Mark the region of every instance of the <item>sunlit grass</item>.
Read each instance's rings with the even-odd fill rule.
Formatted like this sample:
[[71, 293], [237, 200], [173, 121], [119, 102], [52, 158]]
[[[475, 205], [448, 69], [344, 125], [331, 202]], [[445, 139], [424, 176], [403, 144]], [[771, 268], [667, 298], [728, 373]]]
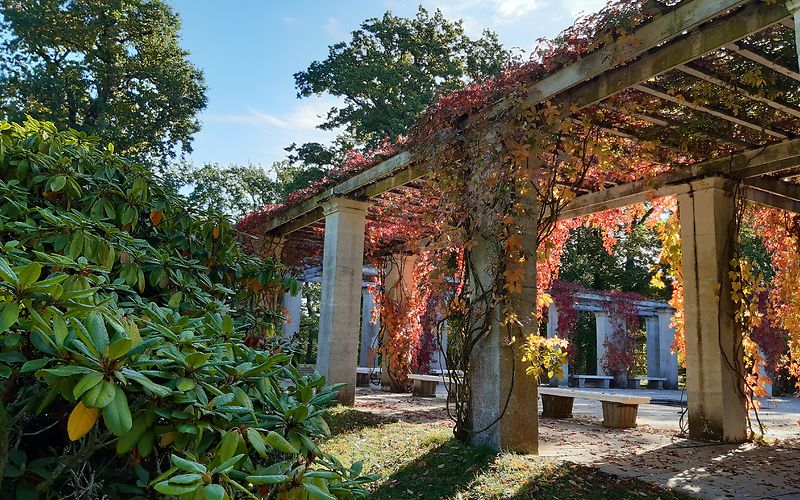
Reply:
[[381, 474], [382, 479], [374, 485], [371, 498], [384, 499], [434, 499], [537, 498], [552, 499], [659, 498], [666, 499], [687, 497], [664, 490], [645, 482], [608, 475], [590, 467], [558, 462], [533, 456], [508, 453], [497, 454], [489, 450], [465, 446], [454, 440], [450, 429], [440, 424], [400, 422], [357, 410], [336, 408], [331, 419], [332, 437], [323, 444], [324, 449], [346, 462], [363, 460], [365, 471]]

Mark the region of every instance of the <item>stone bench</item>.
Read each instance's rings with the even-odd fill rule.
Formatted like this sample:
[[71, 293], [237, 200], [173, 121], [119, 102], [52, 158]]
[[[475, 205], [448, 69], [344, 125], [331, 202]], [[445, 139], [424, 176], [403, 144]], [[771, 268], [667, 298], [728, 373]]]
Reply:
[[650, 404], [650, 398], [643, 396], [631, 396], [611, 394], [602, 392], [584, 391], [573, 389], [568, 389], [545, 387], [539, 387], [539, 393], [542, 398], [542, 404], [543, 408], [542, 417], [551, 418], [568, 418], [572, 417], [573, 402], [575, 398], [601, 401], [603, 412], [603, 426], [611, 428], [631, 428], [636, 427], [636, 420], [638, 412], [638, 404]]
[[633, 389], [639, 389], [642, 381], [646, 381], [648, 387], [650, 383], [655, 383], [658, 390], [664, 390], [664, 382], [668, 379], [659, 377], [637, 376], [628, 376], [628, 388]]
[[380, 368], [358, 367], [356, 369], [356, 387], [369, 387], [371, 378], [374, 375], [380, 376], [381, 372]]
[[613, 376], [593, 375], [573, 375], [573, 378], [577, 380], [579, 388], [585, 388], [585, 381], [588, 380], [598, 381], [598, 382], [602, 383], [602, 387], [606, 389], [610, 388], [610, 383], [613, 379]]
[[419, 397], [435, 397], [437, 384], [445, 380], [442, 375], [409, 374], [408, 378], [413, 381], [412, 395]]

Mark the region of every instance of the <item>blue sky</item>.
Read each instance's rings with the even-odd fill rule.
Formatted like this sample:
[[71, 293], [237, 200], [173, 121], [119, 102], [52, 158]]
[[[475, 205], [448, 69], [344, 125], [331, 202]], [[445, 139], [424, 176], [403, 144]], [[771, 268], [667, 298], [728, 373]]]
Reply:
[[266, 167], [285, 156], [283, 148], [294, 142], [301, 143], [311, 141], [327, 142], [336, 134], [316, 129], [325, 113], [336, 101], [330, 96], [296, 99], [293, 74], [306, 68], [312, 61], [325, 59], [329, 45], [349, 39], [349, 35], [364, 19], [381, 16], [387, 9], [400, 16], [413, 16], [420, 4], [432, 11], [439, 7], [449, 19], [463, 19], [466, 30], [472, 36], [478, 36], [485, 27], [496, 31], [505, 47], [532, 48], [537, 39], [544, 36], [551, 37], [570, 24], [578, 13], [596, 11], [605, 4], [604, 0], [449, 0], [442, 1], [368, 0], [323, 1], [319, 0], [275, 1], [271, 0], [168, 0], [182, 17], [182, 45], [191, 52], [190, 60], [204, 71], [208, 89], [208, 108], [201, 114], [202, 129], [195, 137], [191, 159], [194, 163], [217, 162], [223, 164], [252, 162]]

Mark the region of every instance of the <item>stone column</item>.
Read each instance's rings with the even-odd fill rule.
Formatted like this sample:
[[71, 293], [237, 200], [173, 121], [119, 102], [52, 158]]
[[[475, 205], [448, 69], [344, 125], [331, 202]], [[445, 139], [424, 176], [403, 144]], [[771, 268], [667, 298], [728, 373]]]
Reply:
[[789, 0], [785, 2], [786, 9], [793, 15], [795, 28], [796, 48], [799, 65], [800, 63], [800, 0]]
[[659, 316], [645, 316], [646, 334], [646, 346], [647, 376], [657, 377], [661, 377], [661, 357]]
[[[447, 346], [447, 322], [446, 319], [442, 326], [442, 332], [441, 339], [436, 338], [437, 348], [432, 356], [430, 366], [431, 370], [439, 370], [443, 371], [447, 370], [446, 358]], [[435, 335], [438, 332], [434, 332]]]
[[348, 406], [354, 405], [360, 319], [365, 220], [368, 203], [342, 198], [333, 198], [322, 204], [325, 216], [325, 228], [320, 322], [317, 361], [317, 371], [327, 377], [328, 384], [343, 383], [348, 385], [339, 389], [339, 402]]
[[361, 333], [360, 353], [359, 360], [359, 366], [364, 367], [370, 367], [374, 366], [374, 354], [371, 352], [375, 345], [375, 340], [380, 330], [379, 319], [374, 323], [372, 322], [373, 316], [373, 310], [375, 307], [375, 293], [370, 293], [369, 288], [365, 287], [362, 293]]
[[673, 348], [675, 332], [671, 325], [674, 312], [672, 309], [663, 309], [657, 311], [658, 316], [660, 372], [659, 376], [667, 379], [663, 386], [668, 389], [678, 389], [678, 362], [677, 353], [673, 352]]
[[[413, 271], [417, 256], [399, 254], [393, 256], [385, 270], [386, 274], [384, 281], [385, 292], [394, 302], [399, 303], [399, 307], [403, 308], [403, 302], [413, 290]], [[405, 388], [398, 386], [395, 380], [394, 381], [390, 375], [389, 365], [387, 356], [381, 356], [381, 383], [383, 388], [395, 392], [402, 392]], [[382, 341], [382, 346], [386, 343]]]
[[283, 296], [283, 307], [288, 316], [287, 320], [282, 325], [282, 338], [286, 339], [290, 339], [300, 332], [300, 322], [302, 307], [302, 287], [299, 287], [296, 296], [287, 291]]
[[[760, 366], [758, 372], [759, 370], [759, 377], [767, 377], [770, 381], [774, 381], [774, 375], [772, 375], [766, 370], [764, 366]], [[771, 398], [773, 397], [773, 383], [765, 383], [764, 388], [766, 393], [766, 397]], [[763, 350], [759, 349], [759, 354], [762, 358], [766, 359], [766, 355]]]
[[606, 375], [603, 365], [603, 360], [606, 354], [607, 349], [605, 344], [605, 340], [613, 335], [613, 329], [607, 312], [595, 312], [596, 326], [596, 348], [597, 352], [596, 367], [596, 375]]
[[[525, 366], [521, 361], [521, 344], [527, 335], [538, 332], [536, 313], [536, 295], [535, 222], [525, 232], [524, 248], [526, 255], [534, 255], [525, 264], [525, 289], [515, 300], [514, 307], [521, 325], [520, 331], [515, 334], [515, 343], [509, 343], [506, 327], [502, 323], [502, 312], [497, 308], [486, 311], [490, 318], [489, 329], [477, 342], [471, 353], [469, 377], [471, 401], [471, 417], [473, 432], [470, 442], [474, 445], [523, 453], [538, 453], [538, 379], [525, 374]], [[476, 272], [470, 278], [476, 297], [482, 291], [493, 286], [493, 277], [489, 271], [495, 256], [493, 255], [494, 243], [477, 236], [477, 246], [472, 249], [471, 254]], [[534, 216], [527, 219], [533, 222]]]
[[684, 281], [684, 302], [689, 430], [691, 439], [733, 442], [740, 442], [746, 440], [746, 410], [742, 376], [733, 366], [743, 366], [743, 354], [734, 325], [734, 305], [731, 299], [729, 272], [735, 237], [734, 230], [735, 204], [732, 196], [733, 186], [729, 181], [718, 177], [691, 182], [691, 192], [678, 196], [681, 226], [682, 262]]
[[[549, 338], [556, 337], [558, 332], [558, 311], [555, 303], [550, 303], [548, 310], [547, 337]], [[560, 372], [550, 379], [550, 386], [568, 386], [568, 362], [562, 365]]]

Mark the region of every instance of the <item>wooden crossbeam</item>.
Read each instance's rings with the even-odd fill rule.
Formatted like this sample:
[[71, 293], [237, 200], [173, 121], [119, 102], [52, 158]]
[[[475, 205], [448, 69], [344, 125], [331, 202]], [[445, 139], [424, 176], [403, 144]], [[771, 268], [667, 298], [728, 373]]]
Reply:
[[769, 135], [781, 139], [785, 139], [789, 137], [782, 133], [719, 111], [708, 107], [696, 104], [642, 84], [637, 84], [632, 86], [636, 90], [659, 98], [694, 110], [703, 112], [722, 119]]
[[746, 180], [745, 184], [755, 189], [798, 202], [800, 202], [800, 185], [783, 181], [778, 179], [768, 178], [760, 177], [762, 178], [754, 178]]
[[725, 48], [772, 70], [783, 75], [791, 78], [800, 81], [800, 73], [794, 71], [784, 66], [778, 64], [764, 56], [748, 48], [736, 43], [729, 43]]
[[740, 6], [746, 2], [739, 0], [692, 0], [665, 14], [658, 16], [639, 28], [628, 38], [616, 41], [587, 55], [579, 60], [534, 83], [529, 92], [528, 101], [535, 104], [546, 100], [572, 87], [597, 76], [611, 68], [634, 59], [652, 48], [660, 45], [676, 37], [725, 12]]
[[745, 180], [751, 176], [764, 174], [758, 169], [770, 165], [774, 166], [776, 161], [782, 161], [787, 158], [794, 158], [794, 167], [800, 166], [800, 138], [722, 158], [711, 160], [686, 167], [677, 167], [669, 172], [601, 191], [580, 196], [569, 202], [559, 214], [559, 220], [575, 218], [603, 211], [627, 206], [670, 195], [679, 194], [688, 190], [687, 182], [694, 179], [716, 175], [722, 175]]
[[741, 191], [744, 198], [755, 203], [762, 205], [789, 211], [795, 213], [800, 213], [800, 202], [765, 191], [757, 189], [751, 186], [745, 185]]
[[598, 102], [626, 89], [635, 84], [641, 83], [672, 69], [737, 41], [791, 16], [784, 5], [778, 4], [751, 3], [733, 15], [704, 27], [670, 43], [665, 44], [642, 56], [638, 59], [625, 65], [608, 70], [593, 80], [588, 77], [586, 82], [557, 96], [553, 101], [571, 107], [582, 108]]
[[724, 81], [696, 68], [685, 65], [680, 65], [676, 68], [685, 73], [723, 88], [737, 92], [748, 98], [762, 103], [795, 117], [800, 117], [800, 109], [781, 103], [769, 99], [765, 97], [751, 92], [739, 86]]

